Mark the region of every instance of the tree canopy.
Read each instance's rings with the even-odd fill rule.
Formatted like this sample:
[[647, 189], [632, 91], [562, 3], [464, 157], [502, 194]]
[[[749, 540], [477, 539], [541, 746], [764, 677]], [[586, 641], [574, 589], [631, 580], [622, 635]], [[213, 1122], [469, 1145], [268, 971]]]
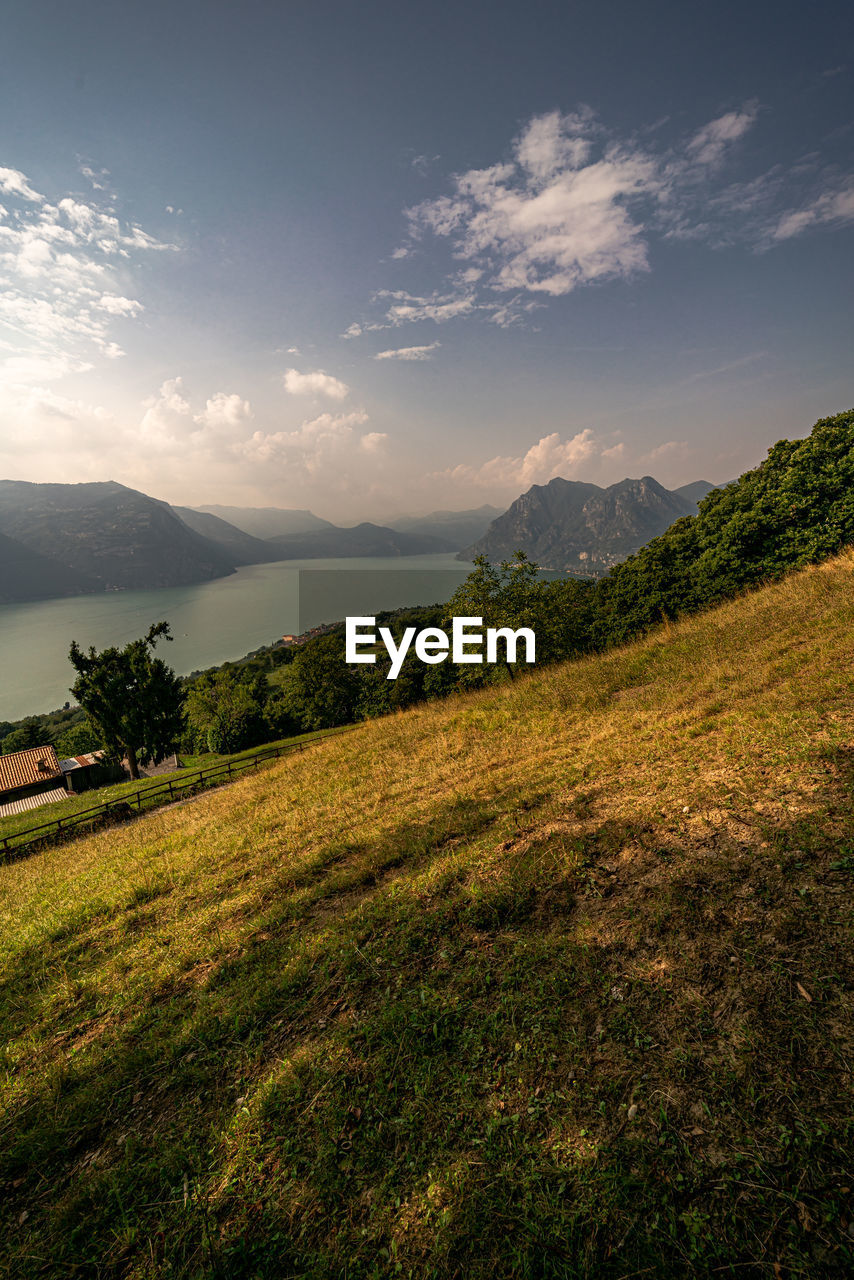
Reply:
[[162, 621], [150, 627], [147, 634], [122, 648], [110, 647], [98, 652], [92, 647], [85, 653], [74, 640], [68, 655], [78, 675], [70, 691], [86, 712], [95, 731], [108, 750], [119, 755], [126, 754], [132, 778], [139, 778], [139, 765], [158, 761], [174, 749], [184, 727], [183, 694], [180, 680], [161, 658], [154, 656], [154, 649], [159, 639], [171, 640], [168, 622]]

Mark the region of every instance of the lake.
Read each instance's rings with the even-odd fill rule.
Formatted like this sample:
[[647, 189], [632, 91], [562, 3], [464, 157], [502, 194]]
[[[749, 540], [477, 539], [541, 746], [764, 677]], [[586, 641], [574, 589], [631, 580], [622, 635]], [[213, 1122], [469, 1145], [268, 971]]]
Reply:
[[297, 634], [321, 623], [338, 621], [349, 615], [371, 615], [381, 610], [447, 600], [472, 567], [449, 554], [403, 557], [284, 561], [241, 568], [232, 575], [206, 583], [155, 590], [110, 592], [0, 607], [0, 719], [13, 720], [58, 708], [71, 698], [69, 687], [74, 675], [67, 656], [72, 639], [84, 648], [122, 645], [144, 634], [152, 623], [168, 620], [175, 642], [159, 645], [157, 650], [180, 675], [236, 659], [287, 634]]

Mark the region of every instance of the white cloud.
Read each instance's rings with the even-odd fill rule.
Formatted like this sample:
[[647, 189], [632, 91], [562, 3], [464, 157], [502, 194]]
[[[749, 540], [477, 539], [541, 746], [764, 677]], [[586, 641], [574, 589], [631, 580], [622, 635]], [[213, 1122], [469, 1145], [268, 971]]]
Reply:
[[320, 370], [311, 371], [307, 373], [302, 373], [292, 368], [287, 370], [284, 376], [284, 385], [287, 392], [294, 395], [322, 395], [340, 401], [349, 395], [349, 388], [346, 383]]
[[341, 336], [344, 338], [349, 339], [361, 336], [363, 330], [360, 324], [353, 322]]
[[377, 299], [392, 300], [386, 311], [385, 322], [366, 326], [369, 330], [377, 330], [388, 327], [397, 327], [403, 324], [423, 320], [430, 320], [436, 323], [441, 323], [471, 313], [475, 308], [475, 300], [471, 294], [452, 294], [424, 296], [413, 295], [403, 290], [391, 291], [385, 290], [375, 295]]
[[810, 227], [830, 224], [843, 225], [854, 221], [854, 179], [848, 179], [844, 185], [835, 191], [827, 191], [799, 210], [791, 210], [781, 216], [770, 234], [773, 241], [781, 241], [789, 239]]
[[14, 195], [29, 201], [39, 202], [44, 198], [30, 186], [25, 175], [19, 171], [10, 168], [0, 167], [0, 190], [7, 194]]
[[686, 151], [691, 159], [700, 165], [718, 165], [723, 158], [728, 147], [743, 136], [755, 123], [758, 113], [758, 104], [754, 101], [746, 104], [741, 111], [732, 111], [712, 121], [696, 132], [687, 144]]
[[585, 283], [627, 277], [649, 268], [641, 221], [632, 213], [632, 205], [658, 194], [662, 180], [656, 161], [637, 147], [607, 143], [593, 159], [593, 149], [602, 132], [588, 108], [570, 116], [554, 112], [531, 119], [514, 145], [514, 162], [466, 172], [454, 178], [455, 194], [424, 202], [408, 212], [412, 234], [416, 239], [427, 233], [450, 239], [456, 257], [475, 262], [475, 270], [486, 270], [490, 287], [504, 291], [524, 289], [557, 297]]
[[157, 395], [149, 398], [145, 403], [145, 412], [139, 425], [139, 435], [145, 447], [159, 451], [175, 451], [176, 447], [186, 444], [196, 432], [197, 427], [189, 400], [185, 397], [182, 378], [177, 377], [163, 382]]
[[[651, 269], [650, 245], [655, 236], [695, 239], [716, 247], [738, 241], [757, 247], [784, 240], [814, 225], [840, 225], [854, 219], [854, 179], [826, 179], [823, 192], [808, 203], [779, 213], [785, 190], [803, 181], [803, 159], [786, 171], [780, 166], [755, 178], [721, 187], [722, 165], [759, 121], [760, 105], [753, 100], [724, 113], [680, 139], [666, 143], [659, 129], [620, 139], [606, 129], [587, 106], [568, 114], [554, 111], [531, 118], [511, 146], [508, 158], [452, 176], [450, 191], [408, 209], [409, 239], [395, 254], [429, 239], [447, 246], [455, 266], [445, 274], [449, 287], [418, 295], [401, 290], [380, 290], [373, 300], [386, 305], [383, 319], [361, 326], [371, 331], [429, 319], [439, 323], [476, 314], [505, 328], [524, 319], [530, 300], [562, 297], [583, 286], [629, 280]], [[495, 302], [495, 293], [515, 295], [509, 301]]]
[[644, 461], [655, 462], [672, 459], [674, 457], [684, 456], [689, 453], [690, 447], [687, 441], [681, 440], [670, 440], [664, 442], [651, 450], [644, 457]]
[[433, 352], [442, 345], [437, 341], [427, 345], [413, 346], [383, 351], [378, 353], [374, 356], [374, 360], [426, 361], [430, 359]]
[[259, 469], [267, 484], [278, 476], [285, 478], [292, 491], [295, 485], [306, 485], [314, 492], [319, 491], [326, 502], [336, 493], [367, 494], [370, 490], [380, 456], [387, 441], [386, 433], [359, 431], [370, 419], [363, 409], [344, 414], [325, 413], [304, 422], [294, 430], [256, 431], [249, 438], [235, 444], [232, 451], [241, 460]]
[[500, 492], [509, 491], [520, 492], [535, 484], [544, 484], [556, 476], [570, 477], [603, 453], [592, 432], [588, 427], [565, 441], [557, 431], [543, 437], [524, 454], [517, 456], [495, 456], [479, 466], [459, 465], [437, 475], [450, 482]]
[[117, 316], [135, 317], [143, 311], [142, 303], [117, 295], [104, 293], [94, 306], [98, 309]]
[[[126, 281], [138, 254], [175, 248], [160, 242], [135, 225], [123, 222], [111, 208], [65, 195], [54, 203], [34, 190], [24, 174], [4, 167], [0, 172], [0, 188], [8, 198], [9, 207], [0, 207], [0, 336], [13, 334], [16, 351], [37, 361], [42, 368], [54, 368], [56, 378], [88, 367], [96, 354], [113, 361], [124, 353], [111, 331], [117, 323], [131, 321], [143, 312], [143, 304], [118, 287]], [[14, 382], [19, 376], [7, 361], [0, 361], [0, 378]], [[85, 165], [83, 171], [92, 181], [96, 172]], [[104, 186], [93, 181], [95, 189]]]
[[216, 430], [236, 431], [253, 417], [250, 402], [233, 393], [217, 392], [207, 400], [204, 410], [194, 416], [194, 420], [197, 424]]
[[231, 441], [244, 435], [253, 415], [250, 403], [237, 394], [220, 391], [213, 393], [206, 401], [203, 409], [195, 411], [185, 391], [183, 378], [175, 377], [164, 382], [156, 395], [145, 400], [145, 412], [137, 430], [146, 443], [162, 451], [182, 451], [186, 446], [219, 448], [223, 438]]

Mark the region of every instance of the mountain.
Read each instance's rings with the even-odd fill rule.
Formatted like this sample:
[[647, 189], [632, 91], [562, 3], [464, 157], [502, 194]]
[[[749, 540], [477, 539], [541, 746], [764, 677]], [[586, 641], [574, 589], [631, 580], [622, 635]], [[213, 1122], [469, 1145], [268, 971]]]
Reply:
[[401, 517], [389, 522], [389, 527], [397, 531], [437, 537], [454, 545], [453, 549], [460, 550], [482, 537], [492, 521], [502, 513], [502, 508], [484, 505], [477, 509], [458, 511], [439, 510], [420, 517]]
[[172, 510], [187, 527], [217, 546], [235, 566], [269, 562], [280, 558], [276, 550], [267, 541], [249, 534], [218, 516], [190, 508], [172, 506]]
[[277, 559], [328, 558], [341, 558], [367, 556], [392, 557], [456, 551], [457, 546], [449, 540], [423, 534], [403, 532], [366, 522], [352, 528], [340, 528], [330, 524], [327, 528], [292, 536], [267, 539], [268, 545], [278, 550]]
[[0, 532], [0, 605], [5, 604], [74, 595], [97, 589], [97, 584], [84, 574], [76, 573], [69, 568], [13, 539]]
[[261, 540], [296, 535], [311, 531], [336, 527], [328, 521], [316, 516], [308, 510], [282, 509], [272, 507], [252, 508], [218, 505], [205, 505], [194, 509], [203, 514], [210, 514], [227, 522], [241, 531]]
[[705, 496], [714, 489], [720, 487], [726, 487], [722, 485], [717, 486], [703, 480], [699, 480], [676, 488], [672, 492], [698, 505]]
[[[12, 568], [3, 570], [9, 598], [23, 599], [125, 588], [150, 588], [192, 584], [233, 573], [236, 564], [220, 546], [191, 529], [164, 503], [115, 482], [72, 484], [45, 484], [0, 480], [0, 533], [15, 546], [3, 548], [10, 552]], [[20, 580], [25, 571], [33, 576], [29, 586]]]
[[[515, 501], [507, 511], [492, 522], [485, 535], [458, 556], [467, 560], [480, 553], [494, 562], [509, 558], [520, 548], [543, 567], [597, 575], [619, 563], [682, 516], [696, 514], [695, 498], [667, 490], [649, 475], [639, 479], [626, 479], [604, 489], [592, 484], [556, 478], [543, 486], [535, 485]], [[684, 488], [694, 490], [705, 481]]]

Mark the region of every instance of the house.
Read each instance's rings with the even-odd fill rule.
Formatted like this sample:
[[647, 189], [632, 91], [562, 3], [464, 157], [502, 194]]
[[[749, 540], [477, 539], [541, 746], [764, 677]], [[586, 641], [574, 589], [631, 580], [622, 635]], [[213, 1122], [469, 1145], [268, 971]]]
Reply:
[[60, 760], [59, 765], [62, 772], [64, 785], [69, 793], [79, 793], [112, 782], [124, 780], [124, 770], [120, 765], [106, 759], [103, 749]]
[[0, 816], [21, 812], [66, 798], [67, 794], [59, 762], [53, 746], [41, 746], [0, 756]]

